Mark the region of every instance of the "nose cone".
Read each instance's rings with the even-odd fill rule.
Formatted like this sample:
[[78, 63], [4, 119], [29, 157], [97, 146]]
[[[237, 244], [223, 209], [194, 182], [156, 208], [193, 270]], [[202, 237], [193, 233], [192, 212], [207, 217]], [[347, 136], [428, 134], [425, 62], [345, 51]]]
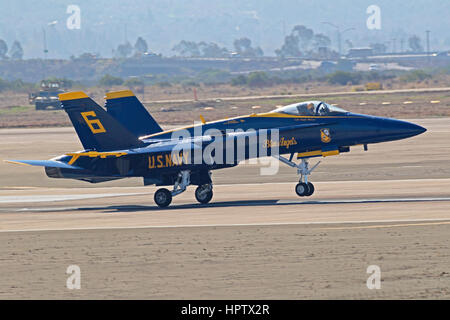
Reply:
[[426, 129], [416, 124], [410, 122], [392, 119], [380, 119], [376, 121], [377, 131], [379, 136], [383, 137], [387, 140], [395, 140], [402, 139], [415, 136], [425, 132]]
[[425, 128], [416, 124], [404, 121], [400, 121], [398, 120], [396, 121], [395, 130], [397, 135], [401, 136], [410, 137], [418, 135], [425, 132], [426, 130]]
[[403, 139], [419, 135], [427, 130], [423, 127], [410, 122], [387, 118], [364, 115], [360, 115], [354, 114], [357, 116], [349, 118], [346, 129], [343, 134], [346, 139], [351, 140], [353, 144], [363, 144], [385, 142]]

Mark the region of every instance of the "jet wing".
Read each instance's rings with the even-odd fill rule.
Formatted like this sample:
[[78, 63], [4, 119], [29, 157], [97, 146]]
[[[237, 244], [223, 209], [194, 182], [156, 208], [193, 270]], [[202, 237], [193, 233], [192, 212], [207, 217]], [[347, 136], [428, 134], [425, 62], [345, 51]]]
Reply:
[[202, 143], [211, 141], [213, 139], [209, 136], [202, 136], [200, 137], [195, 137], [182, 140], [169, 140], [171, 139], [166, 140], [162, 140], [158, 142], [153, 143], [145, 147], [127, 150], [125, 151], [129, 154], [158, 153], [165, 152], [171, 152], [174, 148], [181, 149], [189, 150], [200, 149], [202, 148]]

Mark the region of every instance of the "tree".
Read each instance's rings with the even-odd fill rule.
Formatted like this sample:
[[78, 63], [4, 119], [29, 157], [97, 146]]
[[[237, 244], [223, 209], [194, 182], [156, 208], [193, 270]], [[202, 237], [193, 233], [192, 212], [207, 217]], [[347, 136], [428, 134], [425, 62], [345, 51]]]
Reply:
[[313, 30], [306, 27], [302, 25], [298, 25], [293, 28], [293, 29], [291, 34], [297, 36], [299, 40], [299, 44], [303, 51], [309, 50], [308, 49], [309, 45], [311, 41], [313, 38], [314, 34]]
[[325, 44], [330, 43], [327, 45], [328, 47], [331, 42], [328, 37], [321, 34], [317, 34], [319, 35], [315, 39], [313, 30], [306, 27], [302, 25], [296, 25], [292, 30], [290, 35], [286, 36], [282, 48], [274, 51], [278, 56], [287, 57], [285, 56], [296, 57], [300, 56], [306, 53], [310, 47], [311, 41], [314, 38], [316, 47], [319, 43], [317, 41]]
[[6, 55], [8, 51], [8, 48], [6, 42], [4, 40], [0, 39], [0, 59], [6, 59], [7, 57]]
[[245, 37], [244, 38], [236, 39], [233, 44], [236, 51], [240, 56], [245, 57], [254, 57], [263, 56], [264, 53], [260, 47], [253, 48], [251, 44], [252, 44], [250, 39]]
[[421, 39], [416, 35], [412, 35], [408, 40], [409, 47], [411, 48], [412, 52], [423, 52], [423, 48], [421, 44]]
[[200, 51], [197, 43], [196, 43], [192, 41], [188, 41], [182, 40], [182, 41], [173, 47], [172, 50], [176, 52], [182, 56], [192, 56], [190, 57], [200, 56]]
[[231, 79], [231, 84], [234, 86], [242, 86], [247, 84], [247, 78], [243, 75], [239, 75], [238, 77]]
[[144, 85], [144, 82], [140, 79], [136, 77], [132, 77], [132, 78], [127, 79], [123, 84], [128, 87], [132, 88], [139, 87]]
[[224, 47], [220, 47], [218, 44], [211, 42], [208, 43], [203, 41], [198, 43], [195, 42], [182, 40], [179, 44], [175, 45], [172, 50], [178, 52], [178, 54], [182, 56], [199, 57], [201, 56], [204, 57], [218, 58], [227, 56], [229, 54], [228, 50]]
[[361, 76], [360, 74], [342, 71], [336, 71], [328, 76], [328, 80], [331, 84], [335, 84], [346, 85], [349, 83], [353, 84], [358, 84], [361, 80]]
[[321, 47], [325, 47], [326, 48], [330, 46], [331, 44], [331, 40], [326, 35], [320, 34], [315, 34], [313, 40], [315, 49], [317, 49]]
[[132, 54], [133, 48], [129, 42], [128, 41], [124, 44], [120, 44], [117, 49], [117, 55], [121, 58], [125, 58]]
[[253, 49], [254, 51], [254, 56], [260, 57], [264, 56], [264, 52], [263, 51], [260, 47], [257, 47]]
[[20, 42], [16, 41], [14, 41], [12, 46], [10, 50], [10, 57], [13, 59], [17, 60], [21, 60], [23, 57], [23, 55], [24, 53], [22, 48]]
[[293, 35], [289, 35], [285, 37], [284, 43], [280, 49], [274, 50], [277, 55], [277, 56], [286, 57], [296, 57], [301, 55], [301, 53], [299, 49], [299, 40], [297, 36]]
[[207, 70], [200, 71], [197, 76], [197, 79], [205, 84], [211, 84], [224, 83], [230, 80], [231, 74], [227, 71], [226, 71], [219, 69], [205, 69]]
[[408, 72], [401, 76], [400, 79], [401, 81], [408, 82], [412, 82], [421, 81], [432, 78], [432, 75], [422, 70], [414, 70], [409, 72]]
[[227, 49], [223, 47], [223, 48], [219, 47], [216, 43], [212, 43], [200, 42], [199, 44], [198, 42], [198, 47], [201, 52], [201, 55], [204, 57], [219, 58], [224, 57], [228, 55], [228, 51]]
[[148, 51], [148, 47], [147, 43], [142, 37], [138, 37], [138, 38], [134, 46], [135, 52], [140, 55], [141, 55]]
[[248, 75], [247, 80], [247, 84], [252, 87], [262, 87], [270, 84], [270, 80], [268, 76], [265, 72], [252, 72]]

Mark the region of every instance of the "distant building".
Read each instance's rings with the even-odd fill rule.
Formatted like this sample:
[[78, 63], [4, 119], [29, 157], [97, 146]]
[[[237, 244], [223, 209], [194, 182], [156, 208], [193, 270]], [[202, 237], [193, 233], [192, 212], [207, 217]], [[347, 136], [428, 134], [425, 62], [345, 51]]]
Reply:
[[349, 58], [362, 58], [367, 57], [373, 55], [373, 49], [369, 47], [363, 47], [359, 48], [353, 48], [349, 49], [347, 56]]

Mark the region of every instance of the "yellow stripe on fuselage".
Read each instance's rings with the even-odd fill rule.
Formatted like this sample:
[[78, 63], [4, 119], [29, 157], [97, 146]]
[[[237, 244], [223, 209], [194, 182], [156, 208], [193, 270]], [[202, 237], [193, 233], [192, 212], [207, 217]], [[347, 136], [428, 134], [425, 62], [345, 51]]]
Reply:
[[104, 152], [88, 151], [90, 152], [70, 153], [69, 153], [65, 155], [70, 156], [72, 157], [68, 164], [71, 165], [77, 161], [81, 156], [105, 158], [115, 156], [115, 157], [119, 157], [129, 154], [125, 152]]
[[333, 151], [328, 151], [322, 152], [322, 156], [325, 157], [330, 156], [339, 155], [339, 150], [331, 150]]
[[[264, 117], [283, 118], [315, 118], [313, 119], [320, 118], [349, 118], [349, 117], [349, 116], [321, 116], [309, 116], [295, 115], [283, 113], [275, 112], [270, 112], [266, 113], [262, 113], [258, 114], [250, 115], [250, 117]], [[351, 118], [355, 118], [355, 116], [350, 116]]]
[[297, 156], [297, 158], [310, 157], [316, 156], [320, 156], [322, 153], [322, 151], [320, 150], [317, 150], [313, 151], [301, 153], [298, 153]]
[[314, 151], [299, 153], [297, 153], [297, 159], [302, 158], [306, 158], [310, 157], [321, 156], [325, 157], [330, 156], [339, 155], [339, 150], [324, 151], [320, 150], [316, 150]]

